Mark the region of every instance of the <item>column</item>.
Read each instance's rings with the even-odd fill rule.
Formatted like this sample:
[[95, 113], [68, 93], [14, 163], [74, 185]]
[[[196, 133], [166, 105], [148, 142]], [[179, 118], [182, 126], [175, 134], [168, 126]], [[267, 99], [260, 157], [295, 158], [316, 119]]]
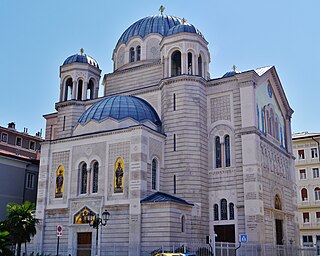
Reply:
[[97, 81], [94, 85], [94, 93], [93, 97], [94, 99], [98, 98], [99, 87], [99, 83]]
[[82, 96], [82, 100], [86, 100], [87, 98], [87, 90], [88, 82], [83, 81], [83, 85]]
[[63, 83], [60, 83], [60, 102], [64, 101], [65, 97], [65, 86], [64, 88]]
[[73, 81], [72, 93], [71, 98], [73, 100], [77, 99], [76, 98], [77, 92], [77, 82], [75, 81]]
[[188, 74], [187, 65], [187, 56], [186, 58], [187, 54], [186, 53], [182, 53], [181, 56], [181, 74]]

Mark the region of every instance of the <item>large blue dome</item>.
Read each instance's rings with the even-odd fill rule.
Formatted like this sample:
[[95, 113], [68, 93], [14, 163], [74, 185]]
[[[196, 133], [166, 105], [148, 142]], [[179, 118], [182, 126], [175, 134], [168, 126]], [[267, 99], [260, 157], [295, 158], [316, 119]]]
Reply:
[[182, 19], [173, 16], [161, 15], [153, 15], [155, 16], [151, 16], [143, 18], [131, 25], [121, 36], [117, 43], [117, 46], [121, 44], [121, 43], [125, 43], [126, 44], [132, 37], [137, 36], [143, 38], [149, 34], [154, 33], [156, 33], [162, 35], [162, 36], [166, 36], [168, 32], [171, 28], [184, 22]]
[[123, 120], [127, 118], [131, 118], [139, 122], [151, 121], [156, 125], [161, 125], [161, 122], [156, 112], [150, 104], [144, 100], [140, 98], [133, 96], [110, 96], [112, 97], [107, 97], [94, 104], [83, 113], [79, 119], [77, 123], [84, 124], [91, 120], [95, 120], [99, 122], [110, 117], [119, 121]]

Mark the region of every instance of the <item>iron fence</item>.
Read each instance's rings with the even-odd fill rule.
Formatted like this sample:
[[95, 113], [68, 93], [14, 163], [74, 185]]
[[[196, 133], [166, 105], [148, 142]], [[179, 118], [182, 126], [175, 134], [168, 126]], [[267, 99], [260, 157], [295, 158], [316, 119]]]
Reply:
[[[210, 246], [206, 244], [194, 244], [190, 243], [184, 244], [185, 243], [165, 245], [160, 243], [158, 244], [151, 243], [140, 246], [128, 246], [128, 244], [102, 244], [99, 256], [125, 256], [129, 255], [129, 251], [136, 255], [145, 256], [153, 256], [158, 253], [165, 252], [171, 252], [192, 253], [198, 256], [313, 256], [317, 255], [317, 251], [315, 247], [300, 247], [292, 245], [283, 245], [259, 244], [242, 243], [240, 248], [239, 244], [216, 242], [214, 247], [212, 244], [215, 254], [213, 254]], [[94, 246], [91, 248], [70, 248], [66, 245], [60, 245], [59, 250], [59, 256], [90, 256], [95, 254], [95, 250]], [[32, 246], [28, 247], [27, 255], [24, 251], [22, 247], [22, 255], [34, 256], [43, 254], [46, 255], [56, 256], [56, 248], [53, 244], [51, 248], [37, 254]]]

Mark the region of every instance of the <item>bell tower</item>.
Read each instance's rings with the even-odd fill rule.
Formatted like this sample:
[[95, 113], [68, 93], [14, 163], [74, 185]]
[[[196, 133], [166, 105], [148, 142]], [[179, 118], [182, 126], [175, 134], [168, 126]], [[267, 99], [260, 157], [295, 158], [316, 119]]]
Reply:
[[208, 189], [207, 185], [208, 175], [208, 159], [207, 150], [208, 146], [207, 135], [207, 112], [206, 81], [209, 77], [208, 66], [210, 59], [206, 41], [200, 32], [192, 25], [182, 19], [181, 23], [171, 28], [161, 42], [160, 46], [163, 68], [163, 74], [164, 78], [161, 82], [162, 112], [162, 119], [164, 133], [167, 135], [165, 145], [165, 150], [166, 168], [163, 188], [166, 193], [170, 193], [187, 201], [195, 204], [195, 211], [191, 221], [195, 224], [192, 239], [197, 242], [204, 238], [199, 234], [208, 234], [209, 231], [205, 216], [209, 215], [208, 206]]
[[101, 72], [98, 64], [95, 59], [85, 54], [83, 48], [81, 48], [80, 53], [68, 57], [60, 67], [60, 94], [59, 101], [55, 106], [58, 113], [57, 116], [57, 125], [56, 138], [60, 138], [72, 136], [73, 129], [82, 113], [85, 111], [87, 105], [90, 101], [98, 98], [100, 76]]

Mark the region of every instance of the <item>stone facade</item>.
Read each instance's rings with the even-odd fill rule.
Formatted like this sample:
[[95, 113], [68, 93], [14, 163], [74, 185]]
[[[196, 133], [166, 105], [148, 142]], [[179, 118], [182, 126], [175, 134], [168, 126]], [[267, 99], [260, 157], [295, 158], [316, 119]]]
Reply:
[[[229, 242], [238, 242], [238, 234], [248, 233], [250, 243], [259, 244], [286, 244], [297, 239], [296, 211], [293, 160], [291, 141], [290, 119], [293, 112], [289, 105], [274, 67], [269, 67], [243, 72], [231, 71], [221, 78], [210, 79], [209, 70], [210, 55], [203, 35], [189, 23], [172, 16], [159, 15], [143, 19], [125, 32], [119, 40], [113, 54], [114, 72], [103, 76], [104, 97], [99, 99], [95, 93], [101, 70], [83, 54], [70, 57], [75, 62], [62, 65], [60, 101], [56, 105], [56, 113], [45, 115], [47, 122], [46, 135], [40, 167], [39, 192], [37, 215], [43, 221], [34, 243], [40, 252], [53, 252], [54, 226], [62, 223], [66, 233], [61, 242], [65, 247], [65, 252], [74, 255], [79, 255], [84, 235], [88, 239], [85, 244], [90, 252], [98, 251], [99, 255], [109, 255], [116, 250], [119, 255], [146, 255], [159, 247], [195, 243], [204, 244], [206, 236], [217, 234], [216, 241]], [[97, 235], [85, 220], [88, 213], [101, 214], [106, 208], [111, 215], [106, 228], [101, 226]], [[151, 21], [159, 26], [153, 26], [150, 32], [145, 28], [140, 30], [139, 24], [147, 24]], [[157, 31], [168, 18], [173, 22]], [[98, 248], [94, 245], [98, 234]], [[59, 176], [60, 169], [63, 180]]]

